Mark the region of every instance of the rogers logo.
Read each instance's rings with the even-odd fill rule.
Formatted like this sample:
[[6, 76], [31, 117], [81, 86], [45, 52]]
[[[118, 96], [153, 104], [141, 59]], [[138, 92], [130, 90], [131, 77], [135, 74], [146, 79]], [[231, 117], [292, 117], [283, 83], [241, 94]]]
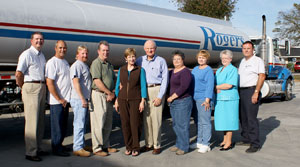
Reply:
[[217, 33], [212, 29], [208, 27], [206, 27], [200, 26], [204, 34], [205, 40], [202, 48], [199, 49], [204, 49], [208, 50], [209, 43], [210, 45], [212, 50], [216, 50], [219, 51], [227, 49], [234, 51], [241, 51], [242, 45], [244, 43], [244, 39], [243, 36], [232, 35], [232, 34]]

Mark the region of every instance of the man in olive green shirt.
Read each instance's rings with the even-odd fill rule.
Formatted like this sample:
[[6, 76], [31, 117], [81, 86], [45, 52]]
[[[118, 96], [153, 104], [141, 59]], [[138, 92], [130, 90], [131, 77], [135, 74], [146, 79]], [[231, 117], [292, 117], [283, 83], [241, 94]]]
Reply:
[[110, 147], [109, 137], [112, 129], [113, 109], [113, 101], [115, 97], [114, 91], [115, 85], [115, 80], [116, 78], [113, 70], [113, 66], [107, 61], [109, 54], [109, 46], [108, 42], [104, 41], [100, 41], [97, 52], [98, 52], [98, 56], [92, 63], [90, 70], [93, 79], [91, 99], [93, 111], [90, 113], [91, 121], [91, 131], [93, 150], [93, 154], [100, 156], [106, 156], [110, 153], [118, 152], [118, 150]]

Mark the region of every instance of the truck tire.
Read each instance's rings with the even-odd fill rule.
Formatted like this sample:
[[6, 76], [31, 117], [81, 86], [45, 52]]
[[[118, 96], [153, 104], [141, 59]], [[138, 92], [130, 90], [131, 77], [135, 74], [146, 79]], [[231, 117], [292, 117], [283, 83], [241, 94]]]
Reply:
[[293, 98], [292, 89], [292, 85], [293, 87], [291, 79], [288, 79], [286, 84], [285, 87], [285, 91], [281, 98], [282, 101], [288, 101], [292, 99]]

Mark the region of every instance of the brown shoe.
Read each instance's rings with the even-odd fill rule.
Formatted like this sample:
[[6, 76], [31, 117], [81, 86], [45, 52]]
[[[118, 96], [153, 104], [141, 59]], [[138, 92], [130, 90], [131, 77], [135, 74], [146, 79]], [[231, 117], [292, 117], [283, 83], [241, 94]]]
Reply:
[[73, 154], [77, 156], [86, 157], [92, 156], [91, 155], [91, 153], [83, 149], [77, 151], [73, 151]]
[[93, 152], [93, 150], [91, 146], [85, 146], [83, 149], [86, 151]]
[[184, 155], [186, 153], [182, 150], [178, 149], [176, 152], [176, 155]]
[[161, 153], [161, 149], [159, 147], [158, 149], [154, 149], [152, 153], [153, 155], [157, 155]]
[[153, 150], [153, 147], [149, 147], [145, 146], [141, 148], [140, 151], [143, 152], [147, 152]]
[[111, 153], [115, 153], [119, 151], [118, 149], [109, 147], [108, 149], [107, 147], [107, 152]]
[[99, 151], [93, 154], [95, 154], [95, 155], [103, 157], [108, 156], [108, 153], [101, 150]]
[[169, 150], [169, 151], [174, 152], [178, 151], [179, 149], [175, 146], [176, 147], [171, 147]]

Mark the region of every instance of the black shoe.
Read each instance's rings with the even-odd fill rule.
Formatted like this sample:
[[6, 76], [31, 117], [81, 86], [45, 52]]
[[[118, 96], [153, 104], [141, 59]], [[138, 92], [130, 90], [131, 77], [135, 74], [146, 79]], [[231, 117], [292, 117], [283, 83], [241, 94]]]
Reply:
[[39, 157], [37, 156], [30, 156], [26, 155], [25, 158], [26, 159], [31, 161], [35, 161], [38, 162], [43, 160]]
[[66, 146], [62, 146], [62, 150], [65, 152], [71, 152], [72, 150], [72, 149]]
[[250, 146], [250, 143], [241, 141], [240, 142], [236, 142], [235, 145], [238, 146]]
[[38, 151], [37, 154], [39, 156], [45, 156], [49, 155], [49, 152], [42, 151]]
[[70, 154], [66, 152], [62, 151], [56, 151], [58, 152], [53, 152], [54, 155], [59, 156], [66, 157], [70, 156]]
[[220, 150], [221, 151], [227, 151], [233, 148], [233, 144], [230, 145], [230, 146], [226, 148], [222, 147]]
[[260, 150], [260, 148], [258, 147], [251, 147], [253, 146], [250, 147], [244, 152], [249, 153], [254, 153]]
[[145, 146], [141, 148], [140, 151], [141, 152], [147, 152], [154, 149], [153, 147], [149, 147]]

